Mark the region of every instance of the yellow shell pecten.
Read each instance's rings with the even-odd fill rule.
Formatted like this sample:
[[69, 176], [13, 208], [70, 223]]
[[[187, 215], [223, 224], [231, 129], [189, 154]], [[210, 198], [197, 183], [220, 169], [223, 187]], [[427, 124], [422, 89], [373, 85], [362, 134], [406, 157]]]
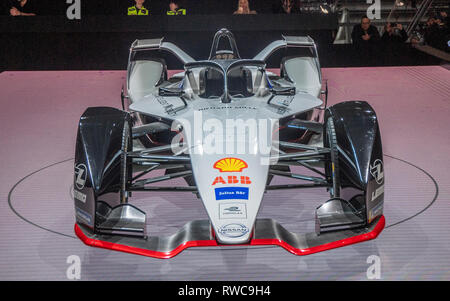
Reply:
[[216, 162], [213, 167], [220, 170], [220, 172], [240, 172], [244, 169], [248, 167], [247, 163], [244, 161], [240, 159], [236, 158], [225, 158]]

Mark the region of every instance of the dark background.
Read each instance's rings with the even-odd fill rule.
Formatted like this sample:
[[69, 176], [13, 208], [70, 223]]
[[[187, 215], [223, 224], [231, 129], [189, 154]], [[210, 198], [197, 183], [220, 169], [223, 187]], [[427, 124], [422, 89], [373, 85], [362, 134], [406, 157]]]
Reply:
[[[126, 69], [130, 44], [136, 39], [164, 37], [166, 41], [173, 42], [196, 59], [207, 59], [213, 36], [218, 29], [226, 27], [234, 33], [240, 53], [242, 58], [251, 58], [273, 40], [281, 39], [281, 35], [309, 35], [316, 41], [322, 67], [366, 66], [367, 62], [357, 61], [352, 45], [332, 45], [338, 26], [337, 14], [303, 13], [296, 15], [283, 15], [271, 14], [271, 0], [251, 0], [251, 8], [258, 11], [258, 15], [231, 15], [237, 5], [238, 0], [186, 0], [185, 4], [188, 9], [188, 16], [165, 16], [169, 1], [146, 1], [145, 6], [150, 10], [151, 16], [126, 16], [127, 7], [135, 1], [119, 0], [82, 0], [81, 20], [68, 20], [65, 16], [68, 5], [65, 0], [31, 0], [39, 4], [38, 17], [20, 17], [0, 16], [0, 36], [2, 43], [2, 50], [0, 54], [0, 70], [122, 70]], [[409, 65], [437, 65], [441, 61], [405, 45], [401, 56], [394, 59], [388, 55], [380, 47], [379, 54], [369, 65], [374, 66]], [[182, 69], [181, 65], [169, 61], [169, 69]], [[9, 13], [9, 0], [2, 0], [4, 11]]]
[[[188, 14], [232, 14], [237, 8], [238, 0], [179, 0], [180, 6], [187, 9]], [[127, 8], [135, 4], [134, 0], [81, 0], [83, 15], [127, 15]], [[37, 13], [41, 15], [64, 15], [68, 5], [65, 0], [28, 0], [37, 6]], [[170, 0], [146, 0], [144, 6], [149, 10], [151, 15], [165, 15], [169, 5]], [[259, 13], [272, 13], [272, 5], [278, 2], [278, 0], [249, 0], [250, 10], [255, 10]], [[2, 13], [8, 15], [9, 13], [9, 6], [17, 0], [2, 0]]]

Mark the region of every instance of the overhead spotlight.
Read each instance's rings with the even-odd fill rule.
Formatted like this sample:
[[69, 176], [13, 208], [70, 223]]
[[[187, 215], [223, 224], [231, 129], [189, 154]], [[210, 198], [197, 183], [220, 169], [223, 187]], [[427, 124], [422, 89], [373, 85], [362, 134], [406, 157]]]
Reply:
[[330, 12], [328, 10], [321, 5], [320, 6], [321, 12], [325, 14], [328, 14]]
[[396, 2], [396, 6], [400, 7], [404, 6], [404, 2], [401, 0], [397, 0]]

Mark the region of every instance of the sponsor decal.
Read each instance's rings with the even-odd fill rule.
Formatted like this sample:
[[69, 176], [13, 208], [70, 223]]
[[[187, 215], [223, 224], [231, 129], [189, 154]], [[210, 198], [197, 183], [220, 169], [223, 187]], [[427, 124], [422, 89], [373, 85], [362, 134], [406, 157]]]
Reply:
[[240, 172], [244, 169], [248, 167], [247, 163], [244, 161], [240, 159], [236, 158], [225, 158], [220, 160], [219, 160], [212, 166], [216, 169], [220, 170], [220, 172]]
[[383, 162], [379, 159], [378, 159], [374, 161], [372, 165], [370, 165], [370, 172], [371, 174], [374, 178], [377, 183], [378, 184], [382, 184], [384, 180], [384, 173]]
[[219, 233], [221, 234], [228, 237], [233, 238], [241, 237], [245, 235], [249, 232], [248, 228], [244, 225], [235, 223], [236, 224], [228, 224], [221, 227], [220, 226]]
[[236, 184], [240, 183], [241, 184], [248, 185], [252, 183], [249, 176], [240, 176], [239, 178], [236, 176], [228, 176], [226, 182], [225, 179], [223, 177], [219, 176], [220, 177], [216, 177], [212, 184], [212, 186], [216, 185], [217, 184]]
[[216, 200], [239, 199], [244, 200], [248, 200], [249, 194], [249, 188], [245, 187], [225, 187], [223, 188], [215, 188], [215, 194]]
[[87, 168], [85, 164], [78, 164], [75, 168], [75, 177], [76, 175], [75, 183], [76, 187], [80, 190], [84, 188], [87, 176]]
[[277, 97], [271, 103], [272, 105], [272, 103], [276, 105], [287, 107], [291, 104], [294, 98], [294, 96], [289, 96], [285, 98]]
[[369, 211], [369, 215], [368, 220], [369, 223], [376, 217], [380, 215], [381, 215], [384, 203], [385, 202], [380, 202], [380, 204], [379, 204]]
[[282, 115], [286, 113], [287, 112], [287, 108], [282, 107], [278, 107], [277, 110], [277, 114]]
[[175, 115], [176, 113], [177, 112], [173, 109], [173, 105], [168, 102], [164, 97], [158, 96], [157, 95], [156, 99], [164, 109], [167, 114], [170, 115]]
[[219, 218], [222, 219], [243, 219], [247, 218], [246, 205], [245, 203], [227, 203], [225, 204], [220, 204], [219, 207]]
[[74, 190], [74, 198], [82, 202], [83, 203], [87, 202], [86, 201], [86, 194], [83, 193], [75, 189]]
[[76, 216], [83, 220], [85, 222], [89, 225], [93, 226], [92, 220], [92, 216], [86, 212], [81, 209], [77, 207], [76, 208]]
[[228, 106], [214, 107], [210, 106], [212, 107], [207, 107], [199, 108], [198, 111], [215, 110], [222, 110], [237, 109], [241, 109], [254, 110], [258, 109], [256, 107], [244, 106]]
[[378, 198], [378, 197], [384, 193], [384, 185], [383, 185], [379, 187], [374, 191], [372, 192], [372, 196], [371, 201], [373, 201]]

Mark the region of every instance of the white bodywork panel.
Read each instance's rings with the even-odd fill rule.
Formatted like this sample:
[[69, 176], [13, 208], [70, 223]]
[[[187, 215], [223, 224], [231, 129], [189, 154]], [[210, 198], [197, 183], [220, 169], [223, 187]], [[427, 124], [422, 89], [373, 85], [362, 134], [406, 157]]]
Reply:
[[129, 75], [129, 95], [131, 99], [140, 99], [154, 91], [157, 84], [160, 80], [163, 70], [163, 66], [161, 62], [151, 61], [142, 60], [140, 61], [135, 61], [132, 69]]
[[[218, 98], [207, 99], [198, 97], [200, 68], [192, 68], [190, 73], [182, 72], [176, 74], [171, 78], [180, 78], [178, 82], [166, 83], [164, 87], [182, 87], [184, 92], [183, 98], [174, 96], [159, 96], [157, 84], [165, 67], [155, 62], [136, 61], [129, 64], [128, 91], [131, 103], [129, 110], [170, 121], [183, 126], [184, 141], [187, 145], [192, 167], [193, 174], [199, 194], [208, 214], [218, 241], [227, 244], [237, 244], [249, 242], [266, 186], [268, 176], [270, 151], [262, 152], [261, 149], [272, 150], [273, 135], [278, 129], [277, 121], [282, 118], [293, 116], [322, 106], [323, 102], [319, 97], [321, 89], [321, 73], [317, 58], [299, 57], [285, 61], [284, 68], [288, 78], [279, 78], [272, 80], [272, 84], [281, 87], [296, 87], [296, 95], [273, 95], [265, 86], [265, 80], [275, 75], [265, 70], [262, 85], [260, 75], [257, 83], [256, 68], [251, 67], [254, 97], [244, 98], [232, 98], [230, 103], [224, 103]], [[277, 41], [271, 44], [253, 59], [265, 60], [274, 50], [288, 45], [316, 47], [311, 38], [286, 37], [284, 41]], [[242, 132], [237, 132], [233, 126], [237, 122], [252, 122], [262, 121], [266, 128], [258, 128], [257, 136], [251, 134], [246, 126]], [[144, 47], [152, 47], [159, 41], [151, 41]], [[216, 123], [221, 123], [222, 132], [215, 130]], [[184, 54], [184, 62], [192, 60]], [[213, 143], [217, 148], [210, 148]], [[232, 166], [228, 170], [224, 166]]]
[[321, 83], [316, 64], [312, 57], [297, 57], [285, 61], [284, 68], [285, 66], [285, 71], [288, 76], [293, 82], [297, 90], [306, 92], [314, 96], [319, 96], [321, 91], [322, 83]]
[[[249, 240], [264, 193], [268, 174], [268, 158], [271, 153], [263, 154], [259, 151], [260, 144], [270, 149], [272, 133], [277, 129], [276, 123], [267, 120], [277, 120], [283, 117], [313, 109], [322, 105], [321, 100], [301, 91], [293, 96], [274, 96], [269, 104], [270, 95], [263, 97], [254, 97], [243, 99], [236, 99], [229, 103], [223, 103], [218, 99], [207, 99], [195, 98], [191, 100], [186, 100], [186, 106], [180, 97], [162, 97], [152, 94], [148, 95], [131, 105], [130, 109], [147, 115], [158, 116], [181, 123], [185, 131], [193, 173], [200, 196], [207, 211], [218, 240], [222, 243], [233, 244], [245, 243]], [[227, 120], [232, 122], [240, 119], [243, 123], [249, 120], [263, 120], [267, 122], [266, 133], [253, 136], [247, 132], [229, 131]], [[239, 171], [226, 172], [213, 167], [217, 161], [226, 158], [234, 158], [243, 161], [248, 166]], [[210, 121], [219, 122], [224, 125], [226, 135], [212, 131], [207, 125]], [[210, 153], [212, 149], [207, 147], [211, 138], [215, 139], [218, 153]], [[245, 145], [244, 153], [240, 152], [238, 147]], [[169, 106], [176, 113], [168, 113]], [[260, 141], [261, 137], [267, 137], [264, 142]], [[173, 108], [185, 107], [179, 111]]]

